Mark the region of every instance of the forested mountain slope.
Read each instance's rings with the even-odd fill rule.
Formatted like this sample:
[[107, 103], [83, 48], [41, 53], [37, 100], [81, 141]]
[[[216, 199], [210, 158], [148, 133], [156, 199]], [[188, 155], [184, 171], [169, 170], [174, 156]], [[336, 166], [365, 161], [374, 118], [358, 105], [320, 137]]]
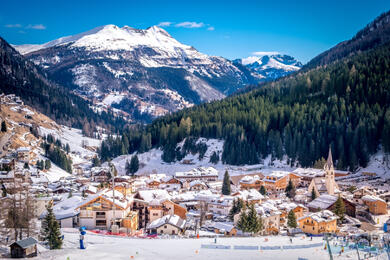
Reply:
[[10, 94], [14, 94], [21, 97], [26, 104], [27, 104], [61, 124], [81, 128], [87, 124], [93, 127], [97, 126], [101, 126], [112, 130], [121, 129], [125, 123], [122, 119], [115, 117], [110, 113], [103, 112], [99, 114], [94, 112], [89, 106], [89, 102], [71, 93], [67, 90], [55, 84], [47, 79], [44, 73], [32, 63], [26, 59], [21, 55], [3, 39], [0, 36], [0, 93]]
[[298, 160], [302, 166], [310, 166], [321, 157], [325, 157], [331, 144], [337, 168], [354, 170], [358, 165], [365, 166], [371, 154], [377, 150], [379, 144], [383, 144], [386, 152], [390, 152], [390, 43], [341, 60], [325, 67], [320, 67], [271, 83], [260, 89], [244, 94], [183, 110], [156, 120], [144, 129], [130, 129], [119, 139], [110, 138], [102, 144], [100, 153], [103, 160], [121, 154], [147, 150], [153, 147], [163, 147], [165, 161], [173, 161], [184, 152], [176, 148], [176, 144], [188, 136], [225, 139], [222, 157], [223, 162], [236, 165], [257, 163], [269, 154], [276, 158], [286, 155], [293, 161]]

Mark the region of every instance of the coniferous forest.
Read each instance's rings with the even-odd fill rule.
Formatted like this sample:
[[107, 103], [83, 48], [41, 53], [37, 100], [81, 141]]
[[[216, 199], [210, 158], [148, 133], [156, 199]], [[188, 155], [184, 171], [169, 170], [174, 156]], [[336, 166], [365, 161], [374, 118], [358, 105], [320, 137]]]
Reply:
[[48, 80], [41, 70], [22, 56], [5, 41], [0, 36], [0, 93], [13, 94], [22, 98], [25, 103], [51, 118], [61, 124], [81, 129], [84, 125], [97, 126], [103, 127], [114, 132], [120, 131], [126, 123], [122, 118], [114, 116], [112, 112], [107, 112], [95, 113], [90, 107], [90, 103], [84, 99], [70, 92], [66, 89]]
[[244, 94], [229, 97], [223, 100], [204, 104], [159, 118], [148, 126], [128, 128], [120, 138], [109, 137], [101, 146], [100, 155], [103, 160], [136, 151], [143, 152], [153, 147], [160, 147], [164, 150], [163, 159], [168, 162], [175, 161], [184, 155], [177, 144], [187, 137], [195, 137], [216, 138], [225, 140], [221, 159], [224, 163], [236, 165], [260, 163], [262, 159], [271, 154], [273, 158], [282, 159], [286, 154], [292, 164], [297, 162], [304, 167], [312, 166], [317, 159], [326, 157], [330, 144], [332, 149], [337, 168], [353, 170], [360, 166], [366, 166], [369, 160], [369, 156], [377, 151], [381, 144], [386, 152], [390, 152], [390, 43], [375, 48], [337, 61], [330, 64], [297, 73], [291, 76], [264, 85], [260, 88]]

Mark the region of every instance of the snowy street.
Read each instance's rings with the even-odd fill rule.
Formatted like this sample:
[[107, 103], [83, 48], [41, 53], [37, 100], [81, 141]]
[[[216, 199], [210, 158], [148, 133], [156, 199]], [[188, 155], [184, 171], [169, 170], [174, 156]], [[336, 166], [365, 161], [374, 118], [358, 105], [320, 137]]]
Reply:
[[[277, 250], [237, 250], [232, 248], [235, 246], [264, 246], [297, 245], [317, 244], [323, 242], [321, 237], [313, 238], [312, 242], [310, 238], [294, 237], [291, 245], [289, 237], [279, 236], [247, 238], [218, 238], [217, 245], [230, 245], [232, 249], [203, 249], [200, 245], [210, 245], [214, 244], [214, 238], [186, 239], [143, 239], [116, 237], [101, 236], [88, 233], [85, 238], [87, 249], [83, 250], [78, 249], [79, 244], [78, 239], [80, 234], [76, 233], [64, 232], [65, 238], [64, 249], [49, 251], [41, 249], [41, 253], [37, 259], [81, 259], [85, 260], [108, 259], [189, 259], [275, 259], [298, 259], [298, 257], [309, 259], [329, 259], [328, 253], [322, 246], [313, 248], [303, 249]], [[341, 259], [336, 256], [335, 259]]]

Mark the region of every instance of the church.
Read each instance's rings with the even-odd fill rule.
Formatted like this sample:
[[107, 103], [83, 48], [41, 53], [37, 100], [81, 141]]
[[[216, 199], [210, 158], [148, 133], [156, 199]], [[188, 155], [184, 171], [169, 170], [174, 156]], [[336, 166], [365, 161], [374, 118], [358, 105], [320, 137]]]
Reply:
[[336, 182], [335, 181], [335, 172], [332, 157], [331, 149], [329, 147], [329, 152], [327, 161], [324, 166], [325, 176], [326, 177], [319, 177], [313, 178], [308, 188], [308, 195], [310, 196], [312, 192], [313, 188], [315, 192], [317, 197], [323, 194], [335, 195], [336, 194], [340, 192], [339, 188]]

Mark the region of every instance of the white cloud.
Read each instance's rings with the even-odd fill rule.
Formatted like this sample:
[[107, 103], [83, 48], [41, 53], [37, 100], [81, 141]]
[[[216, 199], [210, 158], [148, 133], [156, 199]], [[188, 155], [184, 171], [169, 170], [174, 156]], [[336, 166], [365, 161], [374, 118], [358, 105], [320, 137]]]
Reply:
[[206, 29], [209, 31], [214, 31], [216, 29], [212, 26], [211, 26]]
[[46, 28], [47, 27], [42, 24], [36, 24], [34, 25], [30, 24], [25, 28], [30, 29], [41, 30], [45, 30]]
[[156, 26], [163, 27], [168, 27], [172, 25], [174, 23], [166, 21], [165, 22], [161, 22]]
[[175, 25], [175, 27], [192, 28], [200, 28], [205, 26], [206, 25], [202, 22], [196, 23], [198, 22], [190, 22], [186, 21], [188, 22], [182, 22]]
[[253, 52], [252, 55], [259, 56], [273, 55], [277, 55], [280, 53], [278, 52], [267, 52], [259, 51], [257, 52]]
[[6, 24], [5, 27], [10, 28], [20, 28], [23, 26], [20, 24]]

